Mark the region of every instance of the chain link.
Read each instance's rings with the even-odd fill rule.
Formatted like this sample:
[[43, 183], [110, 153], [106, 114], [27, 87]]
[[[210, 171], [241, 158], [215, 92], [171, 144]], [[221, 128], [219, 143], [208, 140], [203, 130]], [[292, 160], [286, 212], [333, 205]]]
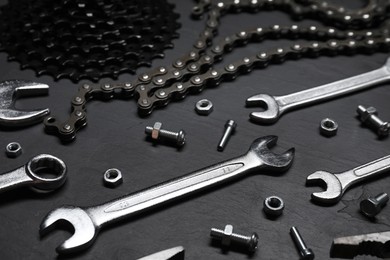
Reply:
[[[370, 0], [366, 7], [358, 10], [350, 10], [314, 0], [235, 0], [221, 1], [215, 4], [211, 4], [210, 0], [201, 0], [193, 10], [193, 17], [199, 17], [207, 11], [206, 29], [201, 33], [192, 50], [185, 55], [175, 60], [171, 66], [155, 68], [148, 72], [141, 74], [132, 82], [106, 84], [82, 85], [72, 101], [72, 110], [68, 119], [64, 122], [58, 122], [54, 116], [47, 117], [44, 121], [46, 132], [59, 136], [62, 141], [66, 142], [74, 140], [77, 131], [87, 124], [86, 103], [92, 99], [130, 98], [134, 96], [138, 99], [138, 112], [142, 117], [152, 113], [154, 108], [165, 106], [171, 101], [185, 98], [187, 94], [201, 92], [206, 86], [217, 85], [223, 81], [232, 80], [242, 74], [246, 74], [257, 68], [264, 68], [271, 64], [282, 63], [286, 60], [295, 60], [307, 57], [346, 55], [351, 55], [358, 53], [388, 52], [390, 48], [390, 25], [388, 19], [390, 15], [390, 0]], [[309, 18], [318, 20], [333, 27], [317, 26], [302, 27], [297, 25], [287, 26], [274, 25], [266, 28], [260, 27], [240, 32], [222, 39], [212, 46], [212, 41], [217, 32], [220, 18], [228, 13], [247, 12], [258, 12], [266, 10], [279, 10], [287, 12], [295, 19]], [[243, 46], [249, 43], [281, 38], [286, 39], [301, 39], [306, 41], [289, 46], [275, 48], [249, 56], [228, 64], [224, 68], [216, 69], [212, 66], [222, 60], [224, 55], [232, 50], [237, 46]]]

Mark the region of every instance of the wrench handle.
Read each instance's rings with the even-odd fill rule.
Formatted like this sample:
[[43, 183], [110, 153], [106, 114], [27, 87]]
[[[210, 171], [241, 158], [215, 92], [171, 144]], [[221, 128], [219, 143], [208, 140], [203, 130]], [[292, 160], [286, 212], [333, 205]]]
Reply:
[[279, 106], [280, 114], [288, 110], [310, 104], [319, 101], [323, 101], [343, 95], [353, 92], [359, 91], [364, 89], [390, 80], [390, 71], [386, 65], [378, 69], [352, 77], [331, 83], [317, 87], [298, 92], [283, 96], [276, 96], [275, 99]]
[[161, 204], [204, 189], [223, 182], [238, 176], [251, 169], [259, 167], [258, 159], [254, 160], [250, 157], [254, 155], [249, 154], [220, 163], [163, 183], [151, 187], [95, 207], [90, 207], [85, 209], [89, 214], [97, 226], [101, 226], [109, 222], [113, 222], [122, 218], [133, 215], [147, 209], [150, 209]]
[[380, 174], [386, 172], [390, 170], [390, 155], [383, 157], [363, 165], [341, 174], [337, 174], [337, 177], [340, 181], [342, 185], [342, 189], [345, 190], [350, 186], [366, 179]]
[[25, 166], [20, 167], [14, 170], [0, 175], [0, 193], [13, 189], [17, 187], [23, 186], [33, 182], [32, 178], [31, 178], [26, 174], [25, 170]]

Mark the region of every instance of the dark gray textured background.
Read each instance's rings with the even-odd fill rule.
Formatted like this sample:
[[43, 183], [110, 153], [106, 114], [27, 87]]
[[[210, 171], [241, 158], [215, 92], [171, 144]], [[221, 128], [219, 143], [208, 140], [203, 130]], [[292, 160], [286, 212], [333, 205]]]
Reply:
[[[219, 248], [210, 244], [209, 231], [211, 227], [221, 228], [230, 222], [239, 233], [257, 232], [260, 236], [259, 249], [252, 259], [299, 259], [298, 254], [288, 233], [292, 224], [299, 228], [307, 243], [314, 251], [318, 259], [328, 259], [331, 242], [334, 237], [389, 230], [390, 207], [385, 208], [374, 223], [363, 218], [357, 208], [362, 197], [390, 191], [389, 179], [382, 178], [349, 190], [339, 204], [329, 207], [320, 207], [310, 202], [310, 194], [320, 188], [305, 186], [305, 177], [316, 170], [341, 172], [389, 154], [389, 140], [378, 140], [373, 132], [361, 126], [356, 117], [356, 108], [359, 104], [375, 106], [383, 119], [390, 119], [390, 95], [388, 83], [369, 90], [289, 113], [283, 116], [279, 122], [268, 127], [250, 123], [248, 114], [255, 109], [245, 108], [245, 99], [253, 94], [262, 93], [282, 95], [327, 83], [378, 68], [386, 61], [387, 54], [328, 57], [291, 61], [246, 75], [175, 103], [156, 111], [146, 119], [138, 118], [135, 101], [114, 100], [109, 102], [93, 101], [88, 104], [88, 126], [78, 133], [76, 141], [64, 147], [56, 137], [44, 134], [42, 124], [14, 131], [1, 130], [0, 148], [12, 141], [20, 142], [25, 152], [16, 159], [9, 159], [3, 154], [1, 160], [1, 172], [5, 172], [23, 164], [35, 154], [48, 153], [62, 158], [70, 169], [66, 186], [52, 194], [37, 194], [27, 189], [14, 190], [0, 195], [0, 259], [52, 259], [58, 257], [54, 249], [71, 234], [62, 230], [54, 232], [43, 238], [39, 237], [38, 229], [43, 217], [51, 210], [65, 204], [84, 206], [98, 204], [244, 153], [255, 138], [270, 134], [279, 136], [277, 152], [293, 147], [297, 148], [294, 165], [286, 174], [279, 176], [254, 175], [209, 191], [103, 230], [89, 249], [71, 258], [80, 259], [135, 259], [161, 250], [180, 245], [186, 248], [186, 259], [249, 259], [244, 253], [231, 251], [224, 255]], [[19, 71], [19, 64], [6, 62], [6, 53], [0, 55], [0, 80], [15, 79], [32, 80], [50, 84], [50, 96], [30, 98], [16, 102], [19, 108], [49, 107], [54, 115], [65, 118], [69, 112], [71, 99], [79, 86], [67, 80], [56, 82], [46, 75], [37, 79], [32, 71]], [[153, 61], [154, 66], [170, 64], [172, 60], [187, 52], [204, 27], [204, 21], [194, 21], [189, 18], [193, 2], [176, 0], [176, 11], [181, 14], [180, 38], [174, 41], [175, 49], [166, 51], [166, 59]], [[256, 14], [236, 14], [223, 17], [219, 36], [225, 36], [245, 29], [276, 24], [287, 25], [293, 24], [288, 15], [280, 12], [264, 12]], [[162, 121], [166, 129], [184, 129], [187, 133], [187, 143], [181, 151], [169, 146], [153, 145], [145, 140], [144, 127]], [[262, 211], [263, 198], [276, 194], [284, 199], [286, 206], [283, 216], [275, 221], [266, 219]], [[263, 44], [252, 44], [244, 48], [239, 48], [225, 58], [222, 64], [276, 46], [285, 46], [289, 41], [269, 41]], [[216, 147], [227, 119], [235, 119], [239, 126], [224, 152], [217, 152]], [[124, 183], [115, 189], [105, 188], [102, 183], [102, 173], [112, 167], [120, 168], [124, 176]], [[319, 121], [329, 116], [339, 123], [339, 134], [332, 138], [322, 137], [318, 131]], [[215, 111], [206, 118], [194, 113], [194, 102], [206, 97], [214, 103]], [[364, 1], [342, 1], [352, 7], [362, 6]], [[135, 76], [123, 74], [118, 81], [132, 80]], [[362, 256], [356, 259], [376, 259]], [[304, 24], [318, 24], [307, 20]], [[139, 72], [148, 70], [142, 67]]]

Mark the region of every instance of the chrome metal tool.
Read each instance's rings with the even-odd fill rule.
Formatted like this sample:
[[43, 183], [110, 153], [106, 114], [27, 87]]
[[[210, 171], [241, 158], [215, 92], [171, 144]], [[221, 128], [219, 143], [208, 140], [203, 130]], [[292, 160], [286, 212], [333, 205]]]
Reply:
[[40, 228], [41, 235], [53, 230], [58, 224], [66, 222], [74, 227], [74, 234], [57, 248], [57, 253], [69, 253], [77, 251], [90, 246], [93, 242], [101, 228], [125, 218], [135, 215], [173, 200], [236, 178], [252, 172], [259, 172], [276, 173], [285, 171], [291, 166], [294, 156], [294, 147], [282, 154], [275, 154], [268, 148], [275, 145], [277, 140], [277, 136], [266, 136], [255, 140], [247, 153], [237, 158], [231, 159], [183, 176], [128, 195], [97, 206], [87, 207], [63, 206], [52, 211], [45, 217]]

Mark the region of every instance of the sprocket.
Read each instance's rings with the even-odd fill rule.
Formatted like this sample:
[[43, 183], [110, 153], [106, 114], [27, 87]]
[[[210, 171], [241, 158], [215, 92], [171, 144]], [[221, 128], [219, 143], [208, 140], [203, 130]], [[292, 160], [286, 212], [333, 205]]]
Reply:
[[69, 0], [63, 1], [41, 0], [34, 1], [24, 0], [13, 0], [0, 8], [0, 31], [2, 35], [0, 39], [0, 51], [8, 52], [8, 60], [20, 62], [22, 69], [33, 69], [37, 75], [50, 75], [56, 80], [67, 78], [76, 83], [83, 79], [95, 82], [104, 77], [115, 79], [122, 73], [134, 73], [139, 66], [151, 66], [152, 59], [159, 57], [164, 58], [163, 50], [173, 47], [172, 40], [178, 37], [177, 30], [181, 25], [177, 22], [179, 15], [173, 12], [174, 5], [164, 0]]

